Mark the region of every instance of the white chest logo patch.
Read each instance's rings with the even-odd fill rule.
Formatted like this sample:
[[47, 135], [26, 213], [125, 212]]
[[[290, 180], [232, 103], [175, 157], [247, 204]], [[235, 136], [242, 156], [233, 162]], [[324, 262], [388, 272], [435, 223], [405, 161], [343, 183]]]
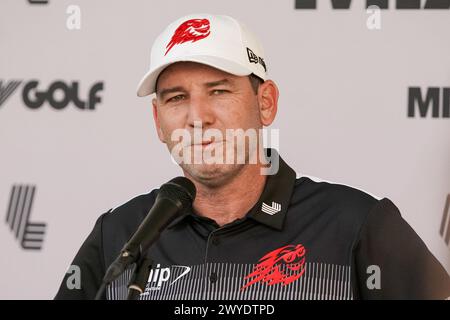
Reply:
[[273, 201], [271, 206], [263, 202], [261, 210], [265, 213], [271, 215], [273, 215], [281, 211], [281, 204], [274, 202]]

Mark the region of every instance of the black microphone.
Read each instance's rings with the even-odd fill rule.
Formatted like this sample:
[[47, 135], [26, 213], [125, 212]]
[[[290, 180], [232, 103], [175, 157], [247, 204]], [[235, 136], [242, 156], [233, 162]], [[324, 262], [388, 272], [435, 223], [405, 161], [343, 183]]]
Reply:
[[159, 237], [162, 231], [175, 219], [184, 211], [190, 207], [196, 195], [196, 189], [193, 183], [188, 179], [184, 177], [177, 177], [162, 185], [160, 188], [154, 204], [145, 218], [128, 242], [125, 244], [116, 260], [110, 265], [103, 279], [103, 283], [97, 294], [96, 299], [100, 298], [106, 286], [122, 274], [128, 266], [137, 261], [150, 247]]

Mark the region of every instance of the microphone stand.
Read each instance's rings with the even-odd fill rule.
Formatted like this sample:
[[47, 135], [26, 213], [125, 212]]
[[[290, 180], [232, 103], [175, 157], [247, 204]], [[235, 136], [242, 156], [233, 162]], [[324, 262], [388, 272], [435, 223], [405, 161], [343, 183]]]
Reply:
[[137, 263], [143, 256], [141, 253], [141, 246], [137, 246], [136, 244], [129, 245], [130, 244], [126, 243], [120, 254], [112, 264], [108, 268], [101, 284], [100, 288], [99, 288], [95, 297], [95, 300], [102, 300], [106, 290], [106, 286], [117, 278], [125, 271], [127, 267], [135, 263], [137, 268]]
[[147, 255], [141, 255], [141, 258], [137, 261], [132, 275], [128, 284], [128, 293], [127, 300], [139, 300], [140, 295], [145, 291], [146, 283], [147, 285], [149, 275], [153, 262]]
[[135, 264], [132, 275], [128, 283], [128, 293], [127, 300], [137, 300], [140, 294], [144, 292], [153, 262], [148, 256], [140, 251], [143, 247], [139, 247], [134, 250], [123, 250], [117, 259], [111, 264], [101, 285], [96, 295], [95, 300], [101, 300], [106, 290], [106, 286], [119, 276], [121, 275], [128, 265]]

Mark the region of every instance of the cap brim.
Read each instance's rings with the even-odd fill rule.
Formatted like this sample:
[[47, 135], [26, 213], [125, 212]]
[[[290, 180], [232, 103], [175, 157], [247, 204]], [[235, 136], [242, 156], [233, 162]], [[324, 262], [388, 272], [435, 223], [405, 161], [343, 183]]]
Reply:
[[235, 62], [222, 58], [215, 56], [200, 56], [196, 56], [186, 57], [180, 57], [179, 59], [175, 59], [153, 70], [148, 71], [141, 80], [138, 85], [137, 91], [137, 95], [140, 97], [146, 96], [155, 93], [156, 81], [159, 75], [165, 68], [174, 63], [183, 61], [188, 62], [195, 62], [207, 65], [231, 74], [238, 76], [246, 76], [251, 74], [252, 72], [250, 69]]

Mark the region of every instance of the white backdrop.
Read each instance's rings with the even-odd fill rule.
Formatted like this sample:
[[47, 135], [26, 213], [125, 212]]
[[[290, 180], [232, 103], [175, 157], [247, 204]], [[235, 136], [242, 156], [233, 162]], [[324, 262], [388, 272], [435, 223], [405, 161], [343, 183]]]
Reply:
[[[365, 24], [369, 16], [364, 7], [365, 1], [353, 1], [350, 10], [333, 10], [329, 1], [320, 0], [317, 10], [295, 10], [295, 1], [263, 1], [253, 0], [125, 1], [49, 0], [47, 4], [31, 5], [27, 1], [1, 0], [0, 5], [0, 76], [2, 90], [0, 112], [0, 213], [5, 223], [0, 225], [0, 241], [2, 245], [0, 284], [0, 298], [41, 299], [53, 298], [66, 269], [99, 215], [139, 194], [148, 192], [181, 172], [171, 161], [164, 145], [160, 143], [154, 130], [150, 98], [137, 98], [136, 92], [137, 83], [148, 67], [151, 42], [167, 24], [183, 15], [198, 12], [228, 14], [242, 21], [260, 37], [265, 49], [270, 77], [279, 85], [281, 95], [278, 118], [272, 127], [280, 129], [280, 154], [301, 175], [306, 174], [359, 187], [381, 197], [389, 197], [400, 209], [403, 215], [450, 273], [450, 250], [444, 239], [450, 228], [439, 234], [446, 200], [450, 192], [450, 118], [443, 116], [444, 88], [450, 88], [450, 10], [396, 10], [393, 0], [389, 9], [381, 11], [381, 30], [369, 30]], [[24, 250], [5, 221], [13, 185], [35, 186], [30, 222], [45, 222], [46, 226], [41, 250]], [[46, 91], [56, 80], [66, 83], [79, 82], [79, 100], [87, 100], [90, 88], [98, 81], [104, 85], [97, 94], [101, 99], [92, 110], [80, 110], [71, 101], [65, 109], [55, 110], [46, 101], [39, 109], [31, 109], [25, 105], [22, 95], [25, 85], [34, 79], [39, 82], [38, 91]], [[436, 118], [431, 117], [431, 108], [425, 117], [408, 117], [408, 91], [409, 87], [420, 87], [425, 98], [428, 88], [439, 87], [441, 114]], [[81, 29], [67, 29], [67, 7], [76, 4], [81, 12]], [[14, 92], [5, 88], [12, 80], [21, 81]], [[57, 101], [64, 98], [61, 91], [54, 94]]]

